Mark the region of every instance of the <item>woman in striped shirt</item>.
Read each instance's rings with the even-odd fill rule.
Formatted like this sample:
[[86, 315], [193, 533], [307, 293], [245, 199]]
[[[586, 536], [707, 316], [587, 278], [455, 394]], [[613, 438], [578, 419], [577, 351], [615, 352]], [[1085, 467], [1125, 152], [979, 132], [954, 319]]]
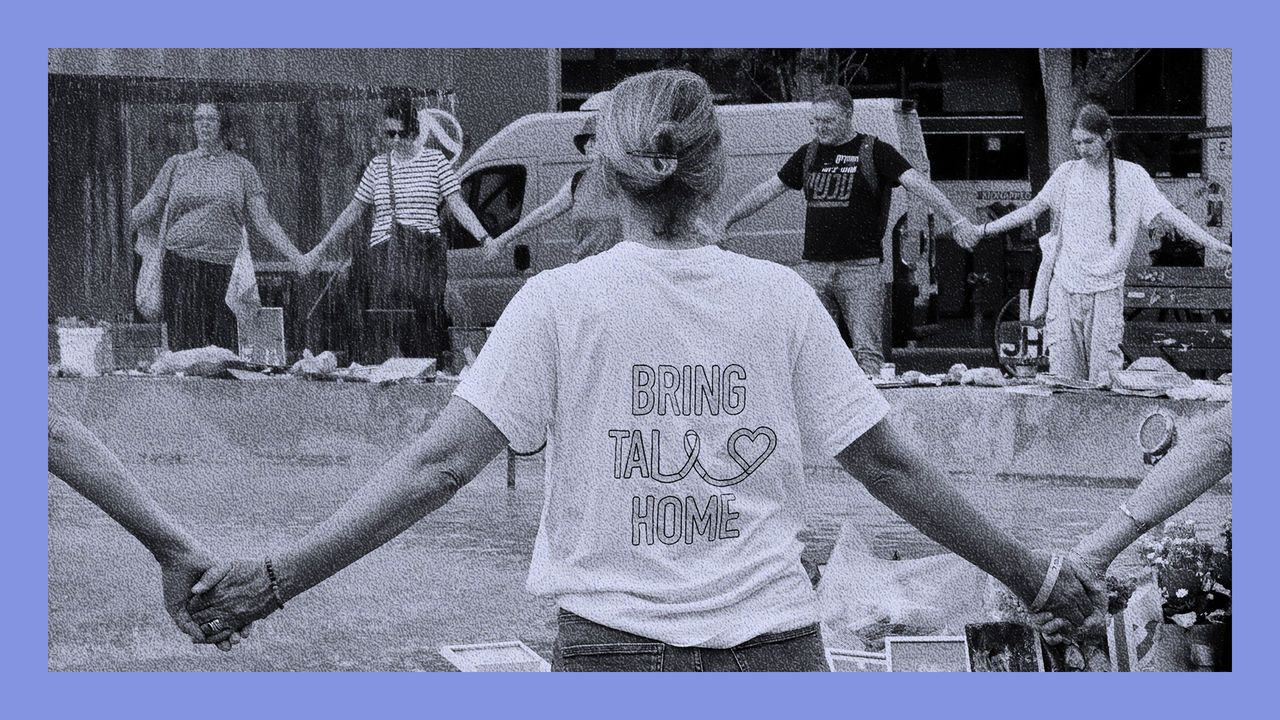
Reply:
[[352, 253], [353, 292], [363, 311], [357, 360], [380, 362], [390, 356], [438, 357], [449, 347], [444, 302], [447, 274], [447, 244], [440, 232], [439, 206], [446, 204], [455, 218], [481, 243], [489, 242], [489, 235], [461, 196], [458, 178], [444, 155], [436, 149], [420, 148], [414, 143], [419, 131], [418, 117], [408, 100], [389, 103], [382, 119], [388, 150], [369, 162], [352, 199], [317, 246], [304, 259], [306, 269], [312, 269], [329, 246], [344, 235], [362, 218], [368, 206], [374, 206], [374, 220], [370, 238]]

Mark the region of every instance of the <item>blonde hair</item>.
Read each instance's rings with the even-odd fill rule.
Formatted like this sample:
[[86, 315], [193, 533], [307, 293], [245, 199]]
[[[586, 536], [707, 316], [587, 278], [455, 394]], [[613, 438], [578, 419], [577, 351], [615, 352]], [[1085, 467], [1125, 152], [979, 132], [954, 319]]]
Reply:
[[635, 76], [620, 83], [611, 93], [601, 115], [596, 141], [606, 178], [637, 202], [663, 219], [652, 229], [656, 235], [676, 235], [688, 229], [699, 206], [715, 195], [724, 180], [725, 164], [720, 127], [714, 112], [710, 90], [705, 80], [696, 74], [681, 70], [660, 70]]

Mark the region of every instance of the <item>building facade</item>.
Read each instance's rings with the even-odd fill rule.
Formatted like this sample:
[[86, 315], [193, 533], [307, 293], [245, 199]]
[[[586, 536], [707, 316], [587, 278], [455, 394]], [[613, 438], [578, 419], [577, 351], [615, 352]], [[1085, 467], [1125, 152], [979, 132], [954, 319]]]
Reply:
[[[187, 114], [193, 101], [214, 100], [234, 108], [237, 150], [253, 161], [264, 181], [272, 213], [301, 249], [312, 248], [348, 201], [363, 166], [381, 147], [376, 121], [386, 98], [407, 95], [456, 114], [466, 131], [464, 153], [527, 113], [573, 109], [628, 75], [660, 67], [688, 67], [707, 77], [720, 102], [760, 102], [801, 99], [819, 81], [841, 81], [857, 96], [911, 99], [921, 119], [933, 178], [954, 203], [976, 220], [997, 217], [1027, 201], [1051, 171], [1045, 80], [1047, 52], [1069, 65], [1067, 72], [1093, 88], [1116, 118], [1118, 155], [1144, 165], [1175, 204], [1224, 239], [1231, 239], [1231, 51], [1227, 49], [1136, 49], [1098, 52], [979, 49], [806, 50], [752, 49], [52, 49], [49, 53], [50, 141], [49, 316], [129, 317], [137, 262], [129, 238], [123, 237], [124, 214], [145, 192], [166, 156], [194, 146]], [[1029, 287], [1039, 261], [1035, 230], [1027, 227], [968, 252], [928, 232], [910, 252], [918, 292], [916, 325], [958, 321], [963, 330], [943, 344], [985, 344], [996, 313], [1019, 288]], [[265, 288], [270, 303], [310, 306], [318, 290], [287, 281], [269, 244], [252, 238]], [[1225, 263], [1225, 258], [1206, 258], [1157, 227], [1133, 263]], [[325, 346], [324, 333], [307, 344]], [[339, 312], [325, 305], [319, 315]]]

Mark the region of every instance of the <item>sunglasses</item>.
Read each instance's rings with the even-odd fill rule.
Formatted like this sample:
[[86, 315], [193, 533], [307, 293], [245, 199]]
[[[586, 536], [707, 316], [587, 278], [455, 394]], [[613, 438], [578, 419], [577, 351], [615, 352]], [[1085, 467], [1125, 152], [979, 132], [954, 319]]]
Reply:
[[406, 130], [391, 130], [389, 129], [385, 131], [387, 139], [406, 138], [411, 138], [414, 134]]

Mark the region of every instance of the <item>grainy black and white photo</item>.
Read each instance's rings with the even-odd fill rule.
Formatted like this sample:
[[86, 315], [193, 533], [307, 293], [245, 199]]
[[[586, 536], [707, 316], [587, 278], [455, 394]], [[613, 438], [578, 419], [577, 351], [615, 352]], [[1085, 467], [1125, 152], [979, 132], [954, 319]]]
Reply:
[[949, 48], [153, 49], [55, 48], [48, 51], [48, 669], [52, 671], [477, 671], [1166, 672], [1231, 670], [1232, 366], [1232, 50], [1211, 48]]

